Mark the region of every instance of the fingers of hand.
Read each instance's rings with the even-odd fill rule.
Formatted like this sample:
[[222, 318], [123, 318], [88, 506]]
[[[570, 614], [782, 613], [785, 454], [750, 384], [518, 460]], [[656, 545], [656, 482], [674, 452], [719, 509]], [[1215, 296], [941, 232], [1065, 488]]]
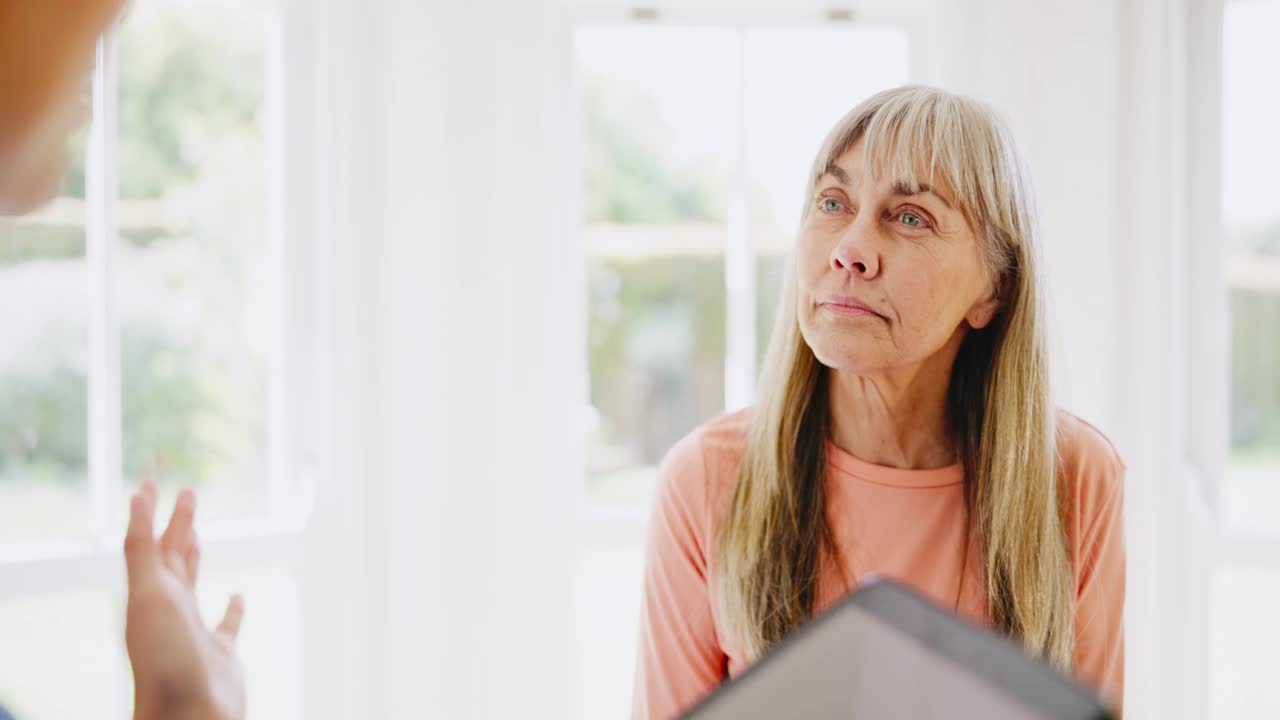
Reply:
[[149, 483], [144, 483], [143, 487], [131, 497], [129, 522], [124, 544], [127, 571], [131, 581], [135, 580], [144, 573], [153, 569], [156, 553], [156, 545], [154, 536], [153, 519], [155, 507], [155, 488]]
[[185, 557], [185, 579], [189, 588], [193, 590], [197, 581], [200, 557], [201, 551], [197, 540], [189, 548]]
[[194, 516], [195, 510], [195, 495], [190, 489], [183, 489], [178, 495], [169, 523], [160, 540], [160, 547], [164, 560], [171, 570], [183, 577], [188, 576], [187, 557], [191, 548], [195, 546]]
[[231, 597], [223, 618], [215, 630], [224, 636], [230, 641], [234, 642], [238, 635], [244, 613], [244, 601], [242, 596], [236, 594]]

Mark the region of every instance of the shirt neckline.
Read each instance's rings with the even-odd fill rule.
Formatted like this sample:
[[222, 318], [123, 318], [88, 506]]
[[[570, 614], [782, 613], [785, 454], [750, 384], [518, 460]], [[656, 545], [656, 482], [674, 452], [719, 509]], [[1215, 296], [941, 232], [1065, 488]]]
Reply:
[[861, 460], [828, 439], [826, 443], [827, 462], [840, 472], [861, 481], [879, 485], [917, 489], [953, 486], [963, 482], [963, 466], [959, 463], [937, 468], [923, 469], [898, 468], [874, 464]]

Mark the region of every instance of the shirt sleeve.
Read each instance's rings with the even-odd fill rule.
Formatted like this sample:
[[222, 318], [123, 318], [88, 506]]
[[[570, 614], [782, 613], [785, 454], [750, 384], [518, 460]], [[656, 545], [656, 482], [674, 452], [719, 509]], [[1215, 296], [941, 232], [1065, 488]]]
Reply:
[[632, 716], [637, 720], [665, 720], [676, 716], [720, 684], [726, 665], [726, 655], [719, 646], [710, 604], [708, 561], [710, 524], [707, 509], [708, 480], [701, 447], [696, 434], [684, 438], [669, 451], [660, 468], [656, 493], [648, 527], [643, 591]]
[[1124, 679], [1124, 613], [1126, 570], [1123, 518], [1123, 486], [1125, 467], [1118, 457], [1113, 455], [1092, 470], [1100, 475], [1093, 479], [1099, 500], [1086, 516], [1079, 546], [1076, 610], [1076, 674], [1087, 684], [1091, 685], [1118, 713], [1122, 710]]

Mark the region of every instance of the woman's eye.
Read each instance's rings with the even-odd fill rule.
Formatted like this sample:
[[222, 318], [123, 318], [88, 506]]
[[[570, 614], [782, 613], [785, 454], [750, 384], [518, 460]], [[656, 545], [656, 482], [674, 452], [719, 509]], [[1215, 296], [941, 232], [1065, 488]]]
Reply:
[[820, 206], [824, 211], [831, 212], [836, 212], [840, 210], [841, 204], [838, 200], [829, 197], [825, 197], [820, 200]]
[[928, 227], [927, 221], [917, 213], [906, 211], [899, 215], [900, 222], [909, 227], [916, 228], [923, 228]]

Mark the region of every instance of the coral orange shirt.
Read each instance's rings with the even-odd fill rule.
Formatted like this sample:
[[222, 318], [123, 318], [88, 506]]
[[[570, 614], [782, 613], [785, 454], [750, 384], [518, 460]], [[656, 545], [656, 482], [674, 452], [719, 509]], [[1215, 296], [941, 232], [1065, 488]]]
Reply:
[[[714, 595], [716, 570], [711, 546], [722, 510], [736, 479], [751, 413], [750, 408], [709, 420], [676, 444], [663, 459], [648, 532], [633, 716], [644, 720], [672, 718], [748, 666], [743, 653], [731, 639]], [[871, 572], [902, 582], [972, 621], [990, 626], [983, 583], [983, 565], [976, 548], [971, 548], [963, 585], [961, 548], [966, 538], [962, 466], [924, 470], [899, 469], [866, 463], [827, 441], [827, 516], [844, 558], [846, 575], [855, 579]], [[1075, 673], [1081, 682], [1096, 689], [1119, 710], [1123, 686], [1125, 566], [1122, 500], [1124, 465], [1111, 443], [1094, 427], [1065, 412], [1058, 412], [1058, 447], [1070, 505], [1066, 524], [1076, 583], [1076, 634]], [[828, 608], [850, 590], [838, 569], [829, 565], [819, 582], [816, 612]]]

